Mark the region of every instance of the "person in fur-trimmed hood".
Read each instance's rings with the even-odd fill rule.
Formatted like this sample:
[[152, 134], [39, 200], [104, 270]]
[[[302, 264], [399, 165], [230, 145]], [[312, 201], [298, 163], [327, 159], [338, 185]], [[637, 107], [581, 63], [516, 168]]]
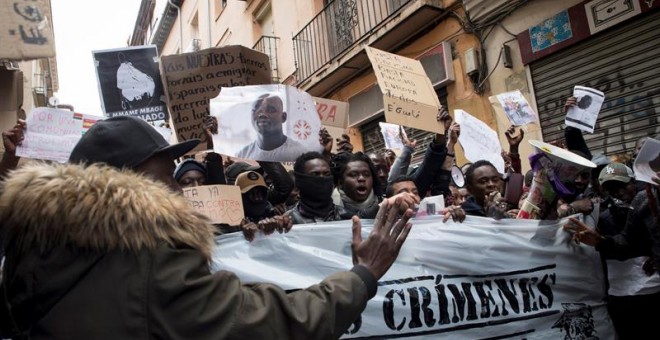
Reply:
[[187, 142], [171, 146], [145, 122], [132, 117], [117, 117], [99, 122], [86, 133], [72, 152], [70, 161], [83, 164], [57, 165], [37, 164], [24, 167], [13, 172], [3, 184], [0, 196], [0, 228], [6, 251], [5, 270], [0, 293], [0, 338], [135, 339], [165, 338], [172, 339], [215, 339], [230, 338], [253, 339], [316, 339], [339, 338], [359, 315], [376, 291], [376, 282], [391, 266], [410, 230], [410, 211], [397, 221], [398, 202], [384, 202], [376, 218], [371, 236], [362, 242], [360, 219], [354, 218], [352, 247], [354, 266], [351, 270], [337, 273], [306, 289], [288, 293], [274, 285], [262, 283], [244, 284], [232, 273], [224, 271], [211, 273], [209, 267], [213, 245], [212, 228], [203, 217], [191, 211], [172, 178], [173, 159], [191, 150], [198, 142]]

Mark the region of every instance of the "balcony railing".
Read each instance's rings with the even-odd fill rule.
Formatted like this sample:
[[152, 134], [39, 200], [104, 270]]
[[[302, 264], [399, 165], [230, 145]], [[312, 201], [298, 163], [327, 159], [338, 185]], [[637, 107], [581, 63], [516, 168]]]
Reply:
[[372, 30], [402, 7], [413, 0], [333, 0], [325, 6], [323, 10], [318, 14], [293, 38], [295, 50], [298, 75], [298, 79], [302, 81], [306, 79], [327, 63], [351, 47], [363, 37], [372, 32]]
[[277, 52], [277, 42], [279, 39], [278, 37], [268, 36], [262, 36], [253, 47], [253, 49], [261, 52], [269, 56], [272, 75], [272, 79], [273, 83], [279, 83], [280, 81], [278, 69]]

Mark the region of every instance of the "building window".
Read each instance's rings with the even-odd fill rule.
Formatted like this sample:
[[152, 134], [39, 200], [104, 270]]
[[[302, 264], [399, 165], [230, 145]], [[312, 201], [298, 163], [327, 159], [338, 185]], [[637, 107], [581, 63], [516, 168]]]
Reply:
[[215, 0], [214, 3], [214, 10], [215, 20], [217, 21], [219, 17], [227, 5], [227, 0]]

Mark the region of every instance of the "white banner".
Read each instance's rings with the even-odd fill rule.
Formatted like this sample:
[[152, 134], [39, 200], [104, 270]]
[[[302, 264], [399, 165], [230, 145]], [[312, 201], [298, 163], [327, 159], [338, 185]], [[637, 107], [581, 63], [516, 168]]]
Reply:
[[[442, 223], [439, 217], [430, 217], [413, 220], [413, 228], [395, 263], [379, 282], [378, 294], [370, 301], [361, 316], [342, 338], [362, 339], [366, 338], [495, 339], [614, 339], [614, 331], [603, 300], [605, 295], [602, 265], [599, 256], [592, 247], [572, 243], [569, 234], [560, 229], [563, 223], [526, 220], [494, 220], [469, 216], [464, 223]], [[352, 268], [350, 221], [310, 225], [297, 225], [287, 234], [258, 237], [250, 244], [239, 234], [224, 235], [217, 239], [218, 247], [214, 256], [214, 268], [235, 272], [244, 282], [270, 282], [289, 290], [301, 289], [317, 283], [330, 274]], [[368, 236], [371, 221], [363, 221], [363, 240]]]

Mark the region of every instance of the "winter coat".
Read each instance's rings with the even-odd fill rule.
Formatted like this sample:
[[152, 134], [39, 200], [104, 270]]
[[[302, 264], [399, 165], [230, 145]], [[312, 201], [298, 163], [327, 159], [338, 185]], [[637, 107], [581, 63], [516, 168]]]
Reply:
[[4, 184], [0, 198], [0, 219], [6, 253], [5, 271], [0, 294], [0, 337], [90, 339], [148, 339], [157, 338], [180, 339], [317, 339], [338, 338], [358, 318], [368, 299], [375, 294], [376, 283], [365, 267], [357, 266], [350, 271], [333, 274], [317, 285], [288, 294], [277, 286], [260, 283], [244, 284], [232, 273], [224, 271], [211, 273], [209, 267], [213, 249], [213, 227], [201, 216], [191, 211], [185, 200], [162, 185], [128, 171], [120, 171], [103, 166], [53, 165], [37, 164], [24, 167], [14, 172]]

